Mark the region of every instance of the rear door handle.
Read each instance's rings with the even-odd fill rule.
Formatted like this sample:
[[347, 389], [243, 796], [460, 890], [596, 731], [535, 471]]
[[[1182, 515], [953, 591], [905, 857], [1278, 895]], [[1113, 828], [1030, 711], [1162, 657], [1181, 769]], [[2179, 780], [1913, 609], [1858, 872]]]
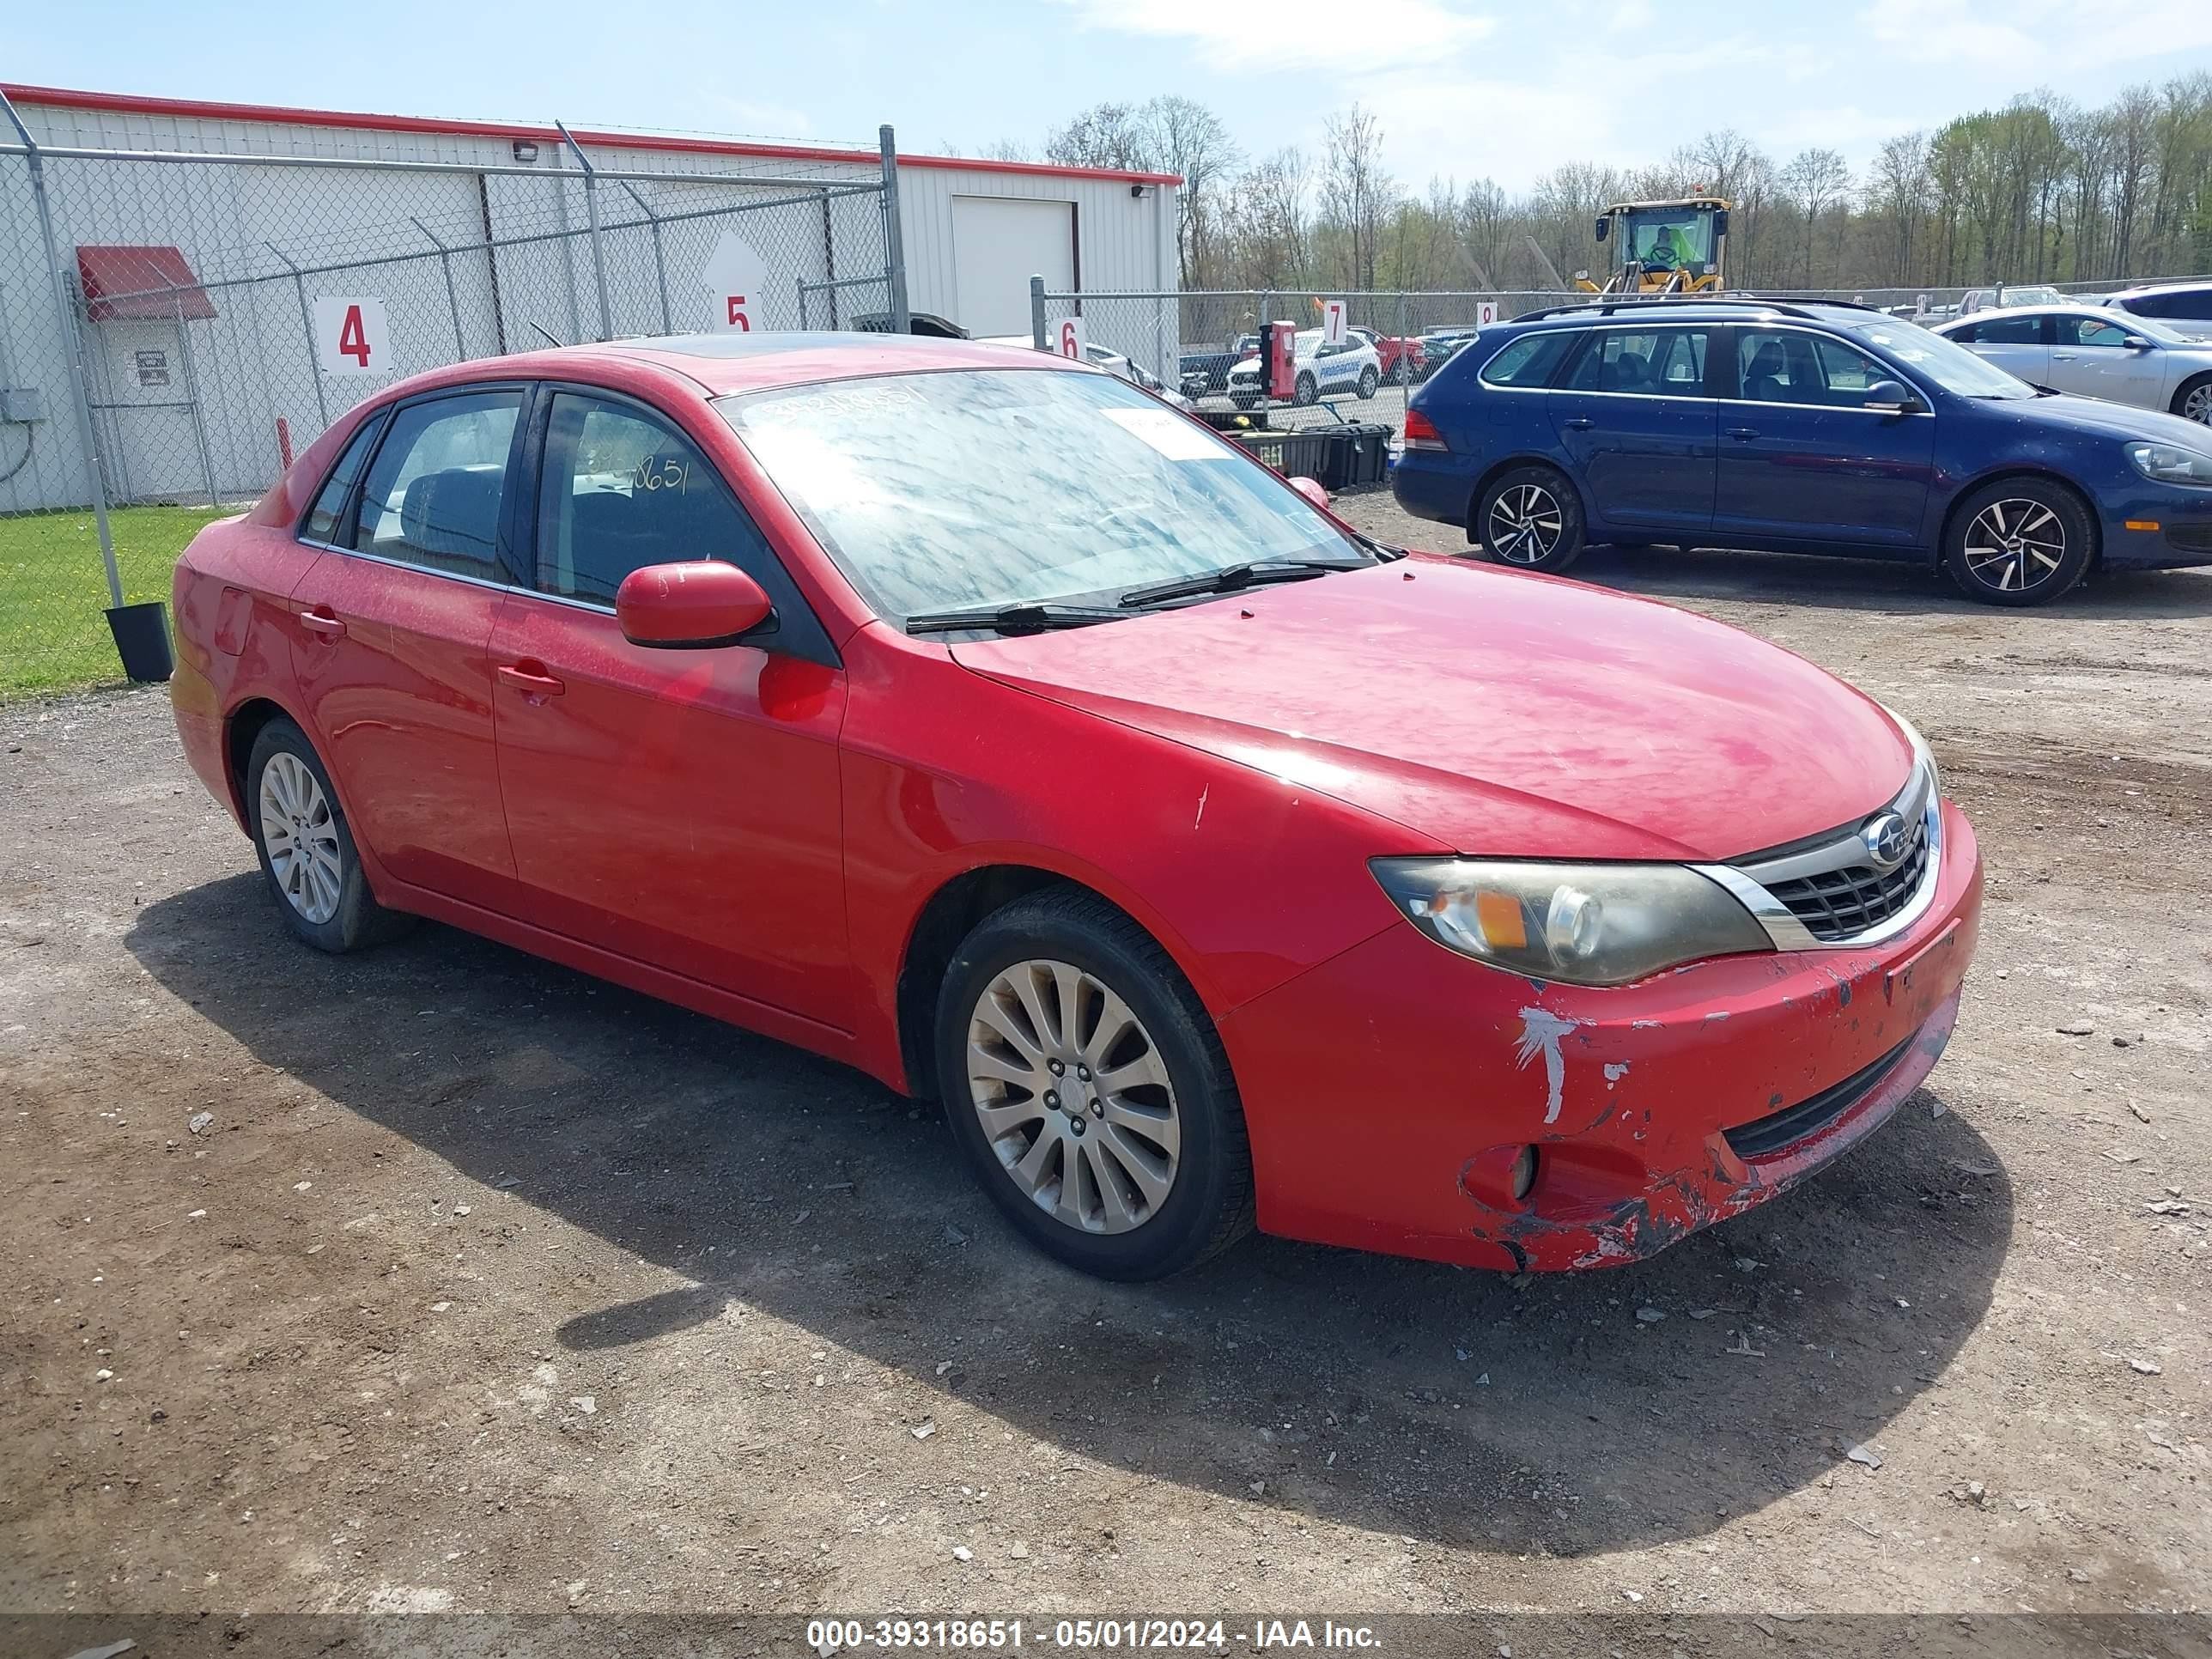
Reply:
[[301, 623], [311, 631], [330, 640], [335, 640], [344, 636], [347, 626], [326, 606], [318, 606], [298, 613]]
[[497, 671], [502, 679], [530, 696], [541, 697], [560, 696], [565, 691], [565, 683], [547, 672], [542, 664], [525, 659], [522, 663], [500, 665]]
[[1755, 439], [1759, 435], [1757, 428], [1744, 427], [1732, 427], [1725, 429], [1727, 435], [1740, 441], [1749, 441]]
[[1584, 417], [1568, 417], [1562, 420], [1561, 425], [1567, 429], [1579, 431], [1590, 429], [1595, 425], [1594, 419]]

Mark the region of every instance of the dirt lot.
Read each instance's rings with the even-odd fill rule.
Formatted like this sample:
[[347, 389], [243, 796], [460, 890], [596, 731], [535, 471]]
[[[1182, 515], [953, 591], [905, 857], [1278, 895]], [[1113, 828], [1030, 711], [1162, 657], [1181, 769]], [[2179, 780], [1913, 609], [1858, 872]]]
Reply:
[[[158, 691], [0, 707], [0, 1610], [94, 1613], [398, 1609], [1182, 1611], [2186, 1609], [2203, 1605], [2212, 1546], [2208, 1431], [2212, 1004], [2212, 573], [2110, 580], [2044, 614], [1970, 607], [1923, 575], [1853, 563], [1599, 551], [1581, 573], [1745, 624], [1850, 677], [1921, 724], [1984, 841], [1991, 902], [1959, 1035], [1929, 1087], [1867, 1146], [1789, 1198], [1626, 1270], [1528, 1282], [1258, 1239], [1185, 1280], [1127, 1289], [1072, 1277], [1018, 1245], [966, 1182], [939, 1121], [834, 1066], [436, 927], [349, 961], [319, 957], [284, 937], [242, 840], [185, 770]], [[1372, 495], [1347, 507], [1380, 532], [1437, 544]]]

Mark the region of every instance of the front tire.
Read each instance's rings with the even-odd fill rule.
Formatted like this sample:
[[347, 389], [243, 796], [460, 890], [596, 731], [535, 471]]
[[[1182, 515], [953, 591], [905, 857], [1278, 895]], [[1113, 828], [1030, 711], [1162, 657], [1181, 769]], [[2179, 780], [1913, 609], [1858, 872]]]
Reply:
[[1300, 374], [1296, 380], [1292, 404], [1298, 407], [1310, 406], [1317, 401], [1318, 395], [1317, 382], [1310, 374]]
[[325, 766], [302, 731], [289, 720], [273, 719], [260, 730], [252, 746], [243, 778], [246, 817], [263, 872], [287, 925], [301, 941], [324, 951], [341, 953], [380, 942], [404, 930], [413, 919], [379, 905], [368, 890], [357, 848]]
[[1514, 568], [1555, 574], [1569, 568], [1579, 556], [1584, 545], [1584, 521], [1579, 497], [1571, 483], [1555, 469], [1538, 464], [1510, 469], [1495, 480], [1479, 501], [1470, 533], [1489, 559]]
[[986, 1192], [1018, 1231], [1061, 1263], [1109, 1279], [1147, 1280], [1185, 1270], [1226, 1249], [1253, 1226], [1251, 1161], [1240, 1102], [1218, 1036], [1194, 992], [1160, 946], [1125, 915], [1094, 894], [1058, 887], [1023, 898], [986, 918], [960, 946], [943, 980], [937, 1018], [937, 1072], [950, 1127]]
[[2081, 579], [2095, 551], [2095, 526], [2087, 509], [2073, 490], [2049, 480], [2032, 478], [2000, 479], [1970, 494], [1954, 512], [1945, 537], [1944, 563], [1950, 578], [1972, 599], [1999, 606], [2024, 607], [2045, 604], [2065, 593]]
[[1377, 372], [1371, 367], [1363, 369], [1358, 382], [1358, 398], [1364, 401], [1371, 399], [1376, 394], [1378, 384]]

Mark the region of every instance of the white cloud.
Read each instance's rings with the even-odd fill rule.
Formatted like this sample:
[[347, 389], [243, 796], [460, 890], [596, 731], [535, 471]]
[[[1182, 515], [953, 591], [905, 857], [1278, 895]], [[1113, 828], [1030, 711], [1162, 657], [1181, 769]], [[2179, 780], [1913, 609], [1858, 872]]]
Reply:
[[1994, 21], [1983, 0], [1871, 0], [1861, 19], [1876, 40], [1911, 52], [1920, 58], [1960, 62], [1990, 70], [2001, 70], [2013, 79], [2152, 58], [2212, 45], [2212, 7], [2201, 0], [2136, 0], [2122, 20], [2104, 8], [2081, 5], [2078, 0], [2011, 0], [2003, 9], [2003, 21]]
[[1188, 41], [1208, 66], [1226, 70], [1328, 70], [1356, 74], [1439, 61], [1485, 38], [1495, 28], [1495, 20], [1449, 7], [1438, 0], [1363, 0], [1355, 7], [1337, 0], [1272, 0], [1264, 7], [1206, 4], [1204, 0], [1066, 0], [1087, 27]]

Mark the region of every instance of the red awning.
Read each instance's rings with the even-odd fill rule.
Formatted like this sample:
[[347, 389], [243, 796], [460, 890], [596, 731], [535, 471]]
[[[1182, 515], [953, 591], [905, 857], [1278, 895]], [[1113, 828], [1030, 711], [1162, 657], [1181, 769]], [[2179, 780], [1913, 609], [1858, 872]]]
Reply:
[[212, 319], [217, 313], [181, 252], [175, 246], [79, 246], [77, 252], [80, 280], [90, 320], [176, 320], [180, 314], [186, 320]]

